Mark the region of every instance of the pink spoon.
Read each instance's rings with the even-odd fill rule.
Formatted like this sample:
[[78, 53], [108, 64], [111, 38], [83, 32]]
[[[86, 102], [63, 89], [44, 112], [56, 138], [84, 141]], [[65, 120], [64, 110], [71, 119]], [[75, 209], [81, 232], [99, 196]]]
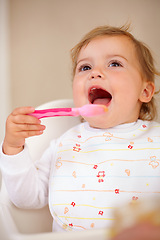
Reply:
[[103, 114], [108, 111], [108, 108], [105, 106], [104, 105], [88, 104], [89, 105], [85, 105], [79, 108], [56, 108], [40, 110], [36, 110], [32, 113], [28, 115], [31, 115], [37, 117], [38, 119], [48, 117], [65, 116], [80, 116], [78, 115], [90, 117], [92, 116], [99, 115]]

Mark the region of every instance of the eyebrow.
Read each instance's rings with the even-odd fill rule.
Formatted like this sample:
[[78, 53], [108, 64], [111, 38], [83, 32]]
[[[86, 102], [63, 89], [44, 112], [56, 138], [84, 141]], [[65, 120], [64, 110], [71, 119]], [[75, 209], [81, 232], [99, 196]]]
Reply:
[[118, 57], [122, 58], [128, 62], [128, 59], [125, 57], [121, 55], [117, 54], [113, 54], [106, 56], [109, 58], [113, 58]]
[[[125, 57], [121, 55], [117, 54], [111, 54], [106, 56], [108, 57], [106, 58], [110, 58], [108, 59], [113, 58], [119, 57], [124, 59], [124, 60], [128, 62], [128, 59]], [[78, 61], [77, 60], [77, 65], [81, 62], [86, 61], [90, 61], [90, 58], [88, 57], [89, 58], [85, 57], [87, 58], [83, 58]]]
[[81, 60], [77, 61], [77, 65], [81, 62], [86, 61], [90, 61], [90, 58], [82, 58], [84, 59], [79, 59]]

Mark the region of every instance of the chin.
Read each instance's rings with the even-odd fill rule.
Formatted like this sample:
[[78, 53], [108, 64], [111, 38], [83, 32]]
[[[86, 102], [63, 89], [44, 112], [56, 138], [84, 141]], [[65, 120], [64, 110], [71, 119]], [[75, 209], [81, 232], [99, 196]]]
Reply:
[[96, 128], [99, 129], [105, 129], [110, 127], [107, 122], [107, 119], [105, 122], [105, 118], [100, 117], [96, 116], [98, 117], [85, 117], [84, 119], [89, 123], [90, 127]]

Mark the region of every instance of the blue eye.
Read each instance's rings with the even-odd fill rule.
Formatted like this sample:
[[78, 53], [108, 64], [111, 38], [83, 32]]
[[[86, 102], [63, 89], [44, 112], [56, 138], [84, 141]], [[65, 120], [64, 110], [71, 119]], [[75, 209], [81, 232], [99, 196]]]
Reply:
[[114, 61], [110, 63], [109, 66], [110, 67], [122, 67], [122, 66], [119, 62], [115, 61]]
[[91, 67], [87, 65], [83, 65], [85, 66], [82, 66], [78, 69], [81, 71], [86, 71], [91, 69]]

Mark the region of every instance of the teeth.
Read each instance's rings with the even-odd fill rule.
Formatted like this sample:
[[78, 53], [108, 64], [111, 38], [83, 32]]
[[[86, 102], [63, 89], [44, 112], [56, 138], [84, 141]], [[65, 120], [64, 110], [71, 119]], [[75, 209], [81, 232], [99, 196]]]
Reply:
[[90, 93], [95, 90], [100, 88], [96, 88], [94, 87], [90, 89]]

